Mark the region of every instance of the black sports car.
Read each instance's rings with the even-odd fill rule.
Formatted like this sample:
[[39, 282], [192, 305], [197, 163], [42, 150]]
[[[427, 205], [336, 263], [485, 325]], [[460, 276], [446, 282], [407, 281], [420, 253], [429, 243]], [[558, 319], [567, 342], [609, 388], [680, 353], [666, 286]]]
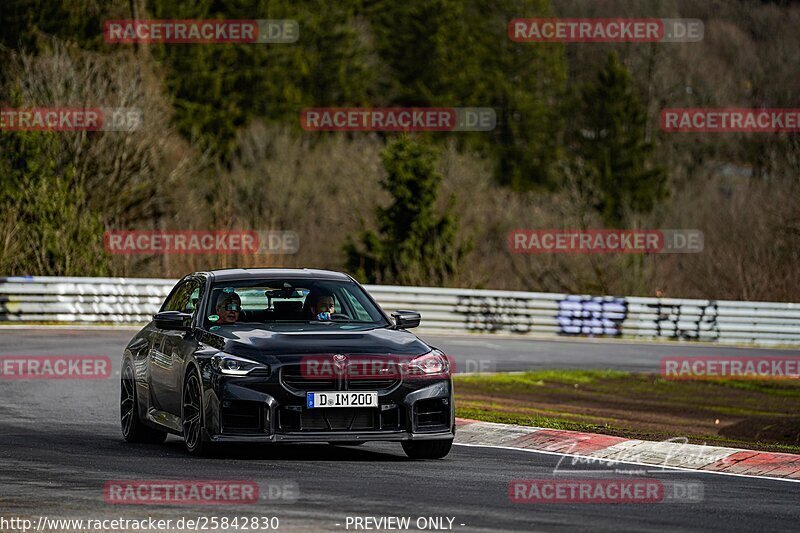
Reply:
[[441, 458], [449, 453], [455, 433], [452, 379], [449, 361], [443, 353], [427, 345], [406, 329], [419, 325], [421, 315], [412, 311], [396, 311], [389, 319], [362, 286], [348, 275], [330, 271], [303, 269], [231, 269], [188, 274], [173, 289], [152, 321], [133, 337], [123, 353], [120, 408], [122, 432], [127, 441], [163, 442], [169, 433], [183, 436], [188, 452], [199, 455], [216, 444], [228, 442], [276, 443], [293, 442], [326, 442], [351, 446], [369, 441], [399, 441], [409, 458]]

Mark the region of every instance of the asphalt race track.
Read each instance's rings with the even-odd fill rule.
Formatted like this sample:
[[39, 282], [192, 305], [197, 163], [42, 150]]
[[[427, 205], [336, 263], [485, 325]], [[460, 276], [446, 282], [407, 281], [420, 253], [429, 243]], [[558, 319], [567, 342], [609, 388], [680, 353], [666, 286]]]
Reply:
[[[369, 444], [356, 448], [309, 445], [230, 448], [213, 458], [188, 458], [179, 439], [171, 436], [165, 445], [129, 445], [122, 440], [118, 420], [118, 379], [79, 381], [0, 381], [0, 518], [31, 517], [35, 524], [40, 516], [83, 518], [195, 518], [203, 516], [274, 516], [280, 519], [280, 530], [354, 531], [353, 525], [346, 529], [347, 517], [410, 516], [413, 530], [419, 517], [448, 517], [454, 531], [499, 530], [547, 531], [556, 530], [785, 530], [797, 528], [800, 483], [683, 471], [647, 472], [642, 475], [673, 482], [702, 482], [703, 500], [695, 503], [617, 504], [534, 504], [510, 502], [508, 484], [515, 479], [552, 478], [560, 460], [558, 478], [602, 478], [626, 476], [603, 465], [572, 464], [561, 456], [493, 448], [458, 446], [442, 461], [410, 461], [397, 444]], [[471, 359], [492, 360], [497, 370], [554, 367], [616, 368], [635, 370], [657, 370], [659, 358], [665, 355], [758, 354], [758, 349], [656, 344], [544, 341], [422, 336], [467, 363]], [[300, 489], [297, 501], [185, 507], [170, 505], [118, 505], [104, 502], [103, 487], [108, 480], [233, 479], [293, 483]], [[119, 357], [131, 331], [11, 330], [0, 330], [0, 355], [90, 354], [111, 356], [118, 377]], [[768, 350], [769, 355], [794, 354], [798, 352]]]
[[[421, 338], [454, 358], [458, 372], [497, 371], [517, 371], [545, 368], [613, 369], [640, 372], [658, 372], [661, 358], [666, 356], [685, 357], [718, 355], [727, 357], [796, 356], [800, 354], [800, 350], [714, 345], [664, 341], [653, 343], [618, 341], [604, 339], [594, 340], [553, 340], [485, 335], [432, 335], [420, 334]], [[0, 354], [76, 354], [107, 355], [114, 359], [118, 358], [135, 331], [132, 327], [118, 330], [24, 329], [0, 329]]]

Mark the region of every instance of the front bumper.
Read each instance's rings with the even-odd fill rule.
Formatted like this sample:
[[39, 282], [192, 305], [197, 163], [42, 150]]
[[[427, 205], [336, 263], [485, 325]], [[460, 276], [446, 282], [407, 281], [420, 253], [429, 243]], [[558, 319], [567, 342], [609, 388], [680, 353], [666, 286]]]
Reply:
[[305, 391], [290, 389], [283, 385], [276, 375], [268, 378], [250, 377], [227, 377], [215, 373], [207, 376], [205, 391], [205, 420], [204, 439], [211, 442], [228, 443], [289, 443], [436, 440], [454, 439], [455, 431], [452, 381], [448, 378], [434, 381], [404, 381], [389, 389], [378, 392], [378, 408], [353, 408], [307, 409]]
[[454, 438], [454, 431], [448, 430], [443, 432], [429, 433], [413, 433], [404, 431], [388, 432], [316, 432], [263, 435], [241, 434], [226, 434], [210, 435], [206, 430], [204, 434], [204, 440], [217, 443], [309, 443], [332, 442], [362, 442], [383, 441], [394, 442], [414, 440], [449, 440]]

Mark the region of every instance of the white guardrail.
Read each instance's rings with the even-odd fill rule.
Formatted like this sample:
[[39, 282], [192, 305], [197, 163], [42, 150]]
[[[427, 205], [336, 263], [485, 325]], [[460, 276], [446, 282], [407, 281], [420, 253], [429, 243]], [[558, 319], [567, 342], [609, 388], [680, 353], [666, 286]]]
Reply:
[[[800, 345], [800, 304], [635, 297], [607, 297], [528, 292], [367, 285], [367, 289], [387, 312], [399, 309], [413, 309], [423, 314], [422, 329], [456, 332], [501, 333], [524, 335], [618, 337], [641, 339], [657, 338], [711, 342]], [[147, 323], [177, 280], [117, 278], [0, 277], [0, 322], [97, 323]]]

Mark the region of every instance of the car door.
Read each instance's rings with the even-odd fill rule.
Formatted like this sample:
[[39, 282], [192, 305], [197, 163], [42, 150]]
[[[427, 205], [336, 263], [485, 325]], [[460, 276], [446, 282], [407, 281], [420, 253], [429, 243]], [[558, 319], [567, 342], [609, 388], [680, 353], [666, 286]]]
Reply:
[[[173, 330], [165, 330], [156, 328], [151, 346], [149, 363], [151, 374], [151, 391], [156, 409], [170, 415], [179, 417], [181, 410], [181, 390], [183, 366], [187, 347], [197, 343], [192, 332]], [[163, 307], [161, 311], [176, 311], [194, 313], [195, 303], [199, 299], [200, 289], [200, 282], [195, 278], [190, 278], [183, 281], [176, 289]]]

